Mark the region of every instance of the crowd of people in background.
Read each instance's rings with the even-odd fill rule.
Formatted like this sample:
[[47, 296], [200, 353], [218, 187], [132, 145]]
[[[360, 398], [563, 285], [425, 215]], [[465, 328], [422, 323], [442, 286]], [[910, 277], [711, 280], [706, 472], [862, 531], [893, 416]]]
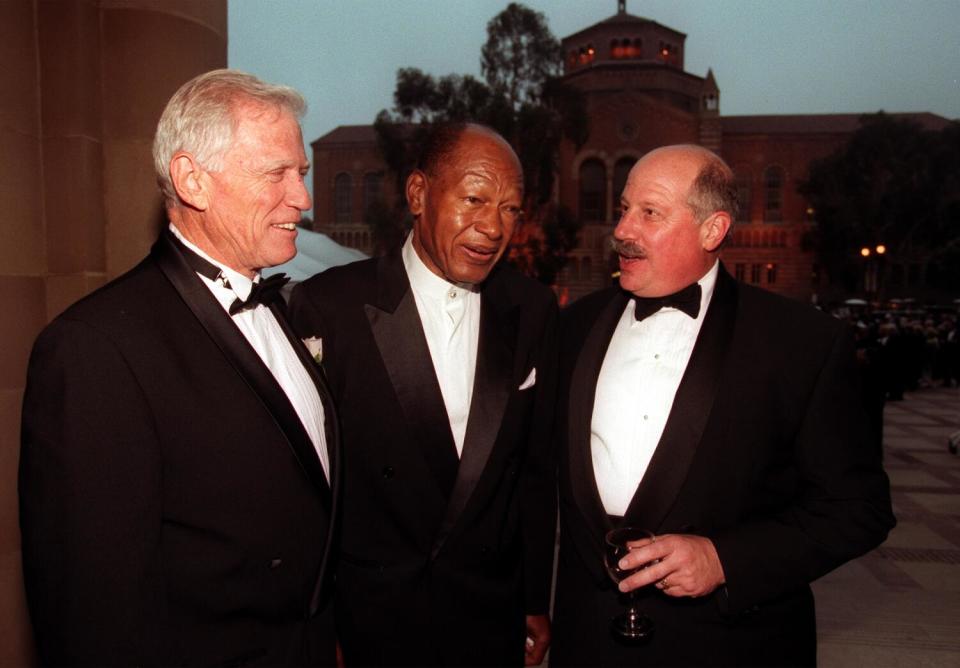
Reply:
[[947, 312], [940, 310], [922, 310], [924, 311], [863, 313], [851, 318], [855, 331], [861, 363], [873, 367], [873, 377], [882, 386], [886, 400], [898, 401], [903, 399], [903, 393], [925, 387], [949, 387], [960, 386], [960, 319], [957, 312]]
[[900, 401], [904, 399], [904, 393], [927, 387], [960, 387], [960, 312], [931, 307], [926, 309], [852, 312], [847, 309], [833, 313], [849, 322], [854, 331], [866, 402], [879, 435], [882, 424], [883, 407], [886, 401]]

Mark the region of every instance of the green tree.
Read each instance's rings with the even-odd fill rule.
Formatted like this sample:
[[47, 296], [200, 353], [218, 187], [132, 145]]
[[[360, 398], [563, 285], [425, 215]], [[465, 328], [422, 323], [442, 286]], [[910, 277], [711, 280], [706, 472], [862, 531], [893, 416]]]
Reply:
[[489, 87], [498, 95], [505, 99], [510, 109], [518, 112], [526, 105], [538, 106], [545, 83], [559, 76], [562, 72], [562, 58], [560, 42], [551, 34], [543, 15], [517, 3], [510, 3], [506, 9], [491, 20], [487, 26], [488, 39], [481, 51], [481, 70]]
[[956, 123], [939, 132], [925, 130], [915, 122], [891, 117], [882, 113], [861, 118], [861, 126], [844, 145], [831, 154], [812, 163], [807, 180], [798, 189], [810, 201], [816, 212], [815, 247], [819, 260], [833, 283], [852, 291], [863, 268], [858, 249], [883, 244], [887, 250], [881, 273], [879, 286], [882, 292], [891, 266], [904, 263], [926, 263], [929, 280], [936, 287], [957, 289], [960, 242], [960, 126]]
[[432, 76], [412, 67], [398, 70], [392, 111], [381, 111], [374, 124], [380, 152], [396, 179], [398, 197], [393, 207], [393, 219], [399, 227], [403, 218], [403, 185], [432, 123], [469, 120], [493, 127], [512, 144], [524, 168], [525, 220], [515, 234], [508, 258], [523, 270], [547, 283], [552, 283], [575, 244], [579, 221], [550, 202], [556, 176], [560, 144], [565, 137], [580, 145], [587, 139], [588, 125], [584, 102], [579, 93], [561, 83], [562, 57], [559, 41], [550, 32], [544, 15], [514, 2], [487, 24], [488, 37], [480, 55], [484, 82], [469, 75]]

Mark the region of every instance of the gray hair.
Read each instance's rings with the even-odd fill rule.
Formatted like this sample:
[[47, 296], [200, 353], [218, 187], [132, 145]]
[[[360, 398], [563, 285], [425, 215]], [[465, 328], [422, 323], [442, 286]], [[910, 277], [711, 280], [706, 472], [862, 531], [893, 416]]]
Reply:
[[698, 224], [703, 222], [715, 212], [726, 212], [734, 222], [738, 219], [739, 208], [738, 195], [733, 172], [721, 158], [711, 151], [698, 146], [693, 148], [704, 157], [704, 161], [688, 192], [687, 204], [693, 212]]
[[172, 157], [179, 151], [188, 151], [204, 168], [215, 171], [221, 169], [224, 155], [231, 145], [238, 122], [236, 111], [241, 104], [248, 103], [273, 107], [290, 113], [299, 120], [307, 108], [302, 96], [291, 87], [267, 83], [245, 72], [229, 69], [219, 69], [202, 74], [187, 82], [171, 97], [160, 118], [153, 144], [153, 158], [159, 186], [169, 206], [181, 203], [170, 178], [169, 170]]

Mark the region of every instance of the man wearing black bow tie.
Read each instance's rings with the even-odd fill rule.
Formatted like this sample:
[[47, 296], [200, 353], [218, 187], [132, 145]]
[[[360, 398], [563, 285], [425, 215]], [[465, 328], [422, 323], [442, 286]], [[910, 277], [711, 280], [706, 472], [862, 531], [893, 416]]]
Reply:
[[278, 291], [283, 279], [261, 280], [260, 271], [295, 256], [296, 222], [311, 203], [302, 178], [308, 167], [298, 121], [305, 104], [297, 92], [233, 70], [216, 70], [185, 83], [170, 100], [160, 120], [154, 144], [154, 160], [170, 223], [141, 264], [64, 312], [38, 338], [31, 357], [23, 413], [20, 489], [25, 585], [40, 658], [45, 665], [334, 665], [335, 654], [328, 556], [336, 511], [338, 469], [336, 415], [320, 369], [287, 324]]
[[484, 127], [460, 124], [436, 128], [405, 186], [414, 228], [402, 249], [388, 256], [332, 269], [297, 286], [291, 298], [291, 315], [300, 336], [322, 338], [323, 364], [340, 411], [344, 446], [343, 532], [337, 579], [338, 635], [347, 665], [517, 666], [540, 663], [549, 642], [548, 610], [555, 526], [555, 478], [550, 436], [555, 382], [555, 301], [550, 290], [498, 262], [507, 247], [522, 207], [523, 177], [518, 159], [505, 139]]
[[[613, 236], [620, 263], [620, 286], [586, 297], [562, 314], [560, 437], [561, 544], [551, 665], [808, 665], [815, 662], [816, 643], [811, 581], [879, 544], [893, 524], [888, 487], [857, 392], [852, 340], [841, 323], [809, 307], [733, 281], [716, 257], [737, 210], [732, 171], [714, 154], [697, 146], [671, 146], [650, 152], [632, 168], [621, 198], [621, 217]], [[637, 526], [655, 533], [655, 541], [638, 541], [619, 565], [626, 570], [642, 568], [619, 584], [620, 591], [634, 591], [655, 629], [644, 642], [618, 640], [610, 631], [610, 620], [625, 608], [604, 568], [604, 534], [615, 526]]]

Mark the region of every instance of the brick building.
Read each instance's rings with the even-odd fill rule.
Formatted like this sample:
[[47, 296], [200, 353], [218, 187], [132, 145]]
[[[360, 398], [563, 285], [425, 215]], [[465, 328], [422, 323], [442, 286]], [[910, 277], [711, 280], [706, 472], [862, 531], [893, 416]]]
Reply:
[[342, 245], [359, 249], [368, 254], [372, 254], [373, 244], [370, 228], [364, 221], [364, 213], [375, 200], [392, 201], [395, 195], [395, 175], [389, 174], [377, 148], [376, 135], [372, 125], [353, 125], [338, 127], [312, 143], [314, 210], [314, 229], [326, 234]]
[[[859, 114], [743, 116], [721, 116], [720, 89], [711, 70], [703, 77], [684, 71], [685, 34], [659, 23], [627, 13], [622, 0], [615, 15], [562, 39], [565, 82], [583, 92], [590, 124], [590, 138], [579, 148], [567, 141], [561, 146], [555, 198], [583, 223], [577, 247], [557, 281], [562, 299], [573, 299], [610, 283], [614, 260], [607, 244], [617, 220], [616, 209], [628, 173], [635, 160], [660, 145], [695, 142], [719, 153], [735, 171], [743, 210], [721, 254], [725, 264], [738, 279], [802, 300], [809, 300], [821, 287], [812, 252], [804, 242], [816, 214], [797, 192], [797, 184], [806, 178], [809, 162], [838, 148], [859, 125]], [[395, 184], [378, 153], [373, 126], [341, 126], [313, 142], [315, 214], [316, 228], [349, 246], [372, 252], [369, 228], [361, 221], [367, 204], [378, 196], [393, 197]], [[950, 121], [932, 114], [903, 114], [931, 129], [941, 129]]]

